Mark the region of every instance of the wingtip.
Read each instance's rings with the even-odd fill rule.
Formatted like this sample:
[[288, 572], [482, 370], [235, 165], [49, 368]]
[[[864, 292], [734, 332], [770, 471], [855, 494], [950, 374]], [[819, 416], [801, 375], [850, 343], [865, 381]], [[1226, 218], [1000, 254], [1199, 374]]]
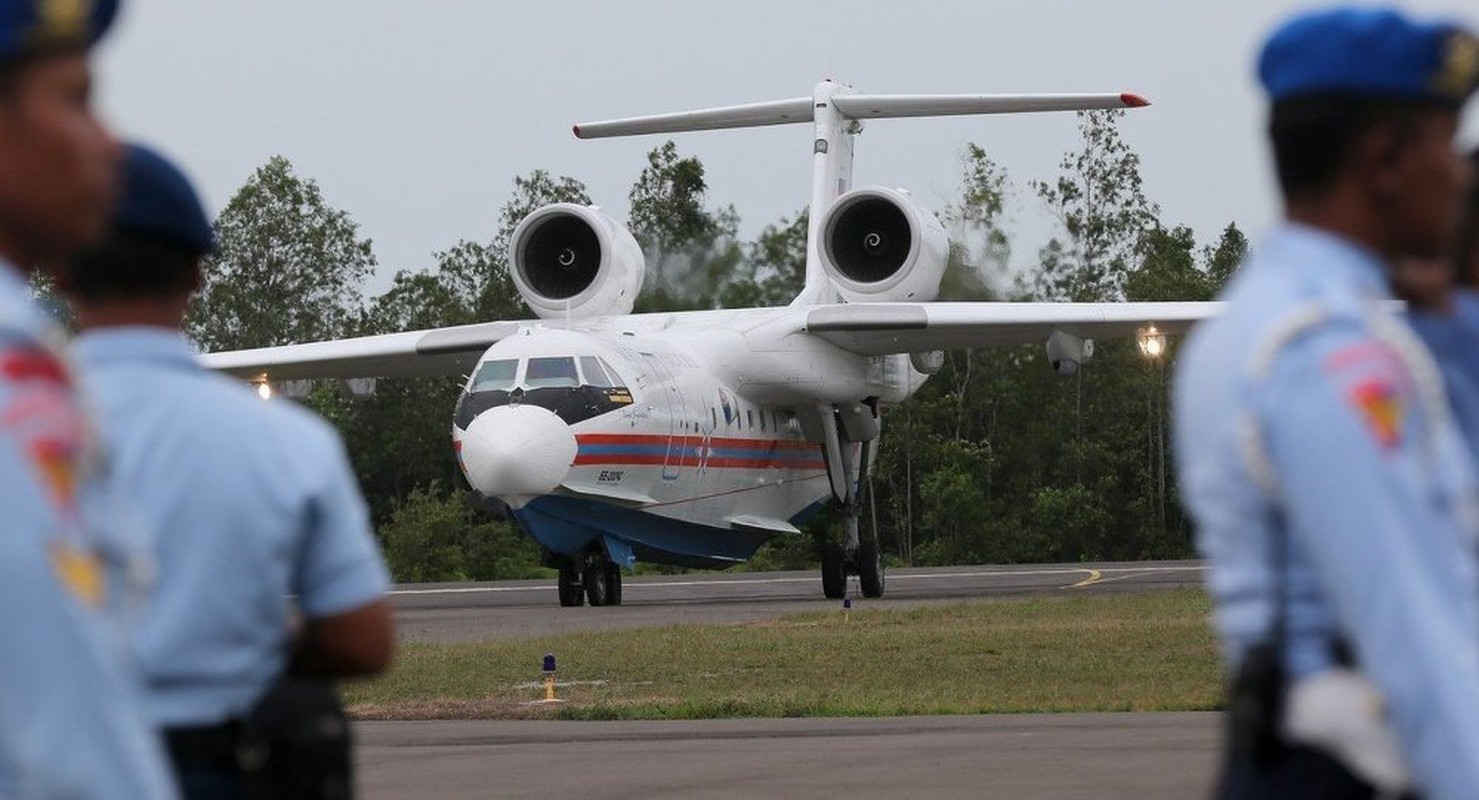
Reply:
[[1135, 93], [1123, 92], [1120, 96], [1121, 101], [1126, 107], [1133, 108], [1145, 107], [1151, 105], [1151, 101], [1143, 96]]

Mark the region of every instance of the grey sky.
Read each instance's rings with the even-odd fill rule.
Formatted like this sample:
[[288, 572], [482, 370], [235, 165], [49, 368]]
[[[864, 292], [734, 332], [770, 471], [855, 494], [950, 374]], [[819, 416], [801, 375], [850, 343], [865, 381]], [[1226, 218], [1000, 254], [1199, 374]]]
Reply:
[[[101, 52], [101, 106], [120, 134], [156, 145], [186, 165], [214, 214], [272, 154], [284, 155], [373, 239], [382, 274], [369, 287], [376, 294], [396, 269], [430, 267], [432, 253], [464, 239], [488, 240], [516, 176], [540, 168], [581, 179], [616, 219], [626, 219], [628, 189], [661, 137], [578, 141], [569, 130], [578, 121], [804, 96], [823, 77], [832, 76], [865, 93], [938, 93], [1135, 91], [1155, 104], [1129, 114], [1121, 130], [1142, 158], [1147, 194], [1162, 207], [1165, 222], [1190, 224], [1205, 242], [1232, 220], [1256, 237], [1277, 214], [1261, 141], [1262, 110], [1250, 63], [1262, 34], [1299, 4], [1266, 0], [1118, 0], [1114, 2], [945, 0], [915, 2], [630, 0], [511, 2], [482, 0], [133, 0]], [[858, 141], [854, 183], [903, 186], [936, 210], [956, 196], [963, 145], [974, 140], [1006, 168], [1017, 187], [1014, 263], [1030, 260], [1047, 228], [1025, 181], [1055, 176], [1057, 162], [1077, 137], [1071, 113], [1024, 116], [872, 121]], [[699, 156], [709, 172], [710, 202], [737, 206], [745, 236], [805, 205], [809, 192], [810, 135], [804, 125], [675, 135], [681, 154]], [[1405, 5], [1422, 13], [1455, 14], [1466, 4], [1421, 1]], [[1479, 118], [1470, 110], [1466, 140], [1479, 143]]]

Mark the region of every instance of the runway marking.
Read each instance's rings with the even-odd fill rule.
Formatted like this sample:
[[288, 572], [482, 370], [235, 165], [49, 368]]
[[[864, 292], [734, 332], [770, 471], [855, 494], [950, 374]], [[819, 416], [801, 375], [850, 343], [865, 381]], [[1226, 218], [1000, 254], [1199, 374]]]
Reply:
[[1091, 585], [1100, 581], [1102, 577], [1102, 571], [1094, 569], [1088, 569], [1089, 576], [1082, 580], [1061, 588], [1079, 588]]
[[[1016, 570], [972, 570], [941, 573], [909, 574], [889, 573], [887, 578], [890, 582], [901, 581], [980, 577], [1015, 577], [1090, 574], [1087, 578], [1063, 588], [1084, 587], [1117, 580], [1124, 580], [1143, 574], [1174, 572], [1203, 572], [1207, 567], [1199, 565], [1184, 566], [1157, 566], [1101, 568], [1060, 568]], [[674, 587], [774, 584], [814, 583], [819, 579], [814, 576], [800, 577], [744, 578], [739, 579], [668, 581], [653, 583], [624, 583], [625, 592]], [[551, 583], [519, 586], [480, 586], [425, 589], [393, 589], [389, 595], [421, 595], [532, 592], [547, 592], [555, 585]], [[1107, 573], [1119, 574], [1115, 577], [1103, 577]]]

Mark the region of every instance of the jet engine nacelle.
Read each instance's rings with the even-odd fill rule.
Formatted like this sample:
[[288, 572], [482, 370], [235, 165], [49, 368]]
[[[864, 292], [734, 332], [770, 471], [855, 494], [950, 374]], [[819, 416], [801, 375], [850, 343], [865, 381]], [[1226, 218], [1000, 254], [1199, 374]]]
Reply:
[[630, 313], [643, 281], [645, 266], [641, 249], [630, 232], [595, 206], [560, 203], [541, 207], [523, 219], [513, 233], [510, 244], [511, 276], [520, 295], [539, 318], [589, 317]]
[[850, 192], [837, 199], [828, 211], [822, 225], [822, 259], [824, 268], [844, 299], [850, 302], [929, 301], [936, 298], [948, 258], [949, 244], [947, 235], [935, 216], [915, 203], [906, 192], [880, 187], [871, 187]]

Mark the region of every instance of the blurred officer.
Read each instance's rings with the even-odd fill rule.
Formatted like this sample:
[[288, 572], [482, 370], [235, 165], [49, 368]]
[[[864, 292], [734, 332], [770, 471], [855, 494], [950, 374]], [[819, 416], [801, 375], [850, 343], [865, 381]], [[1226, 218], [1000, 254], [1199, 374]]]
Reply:
[[121, 652], [104, 633], [99, 614], [109, 586], [100, 543], [83, 510], [91, 493], [90, 468], [98, 462], [68, 369], [55, 349], [61, 333], [33, 304], [24, 276], [36, 268], [54, 265], [105, 232], [117, 179], [118, 146], [91, 112], [88, 48], [110, 26], [117, 2], [43, 2], [39, 0], [0, 0], [0, 797], [155, 798], [174, 794], [159, 742], [141, 717], [136, 683], [126, 671]]
[[1358, 797], [1414, 791], [1436, 798], [1479, 798], [1479, 582], [1476, 578], [1475, 465], [1451, 418], [1437, 368], [1411, 330], [1390, 309], [1389, 273], [1397, 259], [1448, 254], [1470, 170], [1453, 149], [1459, 108], [1479, 82], [1479, 40], [1452, 24], [1415, 22], [1389, 10], [1335, 9], [1299, 15], [1275, 31], [1262, 48], [1257, 73], [1272, 102], [1269, 132], [1287, 219], [1259, 245], [1225, 291], [1226, 313], [1196, 330], [1181, 355], [1174, 386], [1176, 447], [1184, 499], [1196, 522], [1198, 546], [1211, 565], [1209, 581], [1232, 684], [1227, 762], [1220, 792], [1227, 797]]
[[[150, 719], [162, 728], [187, 797], [240, 797], [253, 733], [253, 721], [265, 696], [277, 697], [282, 675], [342, 676], [375, 673], [388, 666], [393, 645], [387, 573], [368, 524], [367, 512], [339, 439], [329, 425], [297, 404], [261, 402], [243, 383], [202, 369], [180, 328], [190, 295], [201, 281], [200, 258], [212, 248], [212, 229], [190, 184], [175, 167], [150, 150], [135, 145], [125, 150], [123, 192], [113, 231], [102, 245], [74, 259], [60, 277], [61, 289], [72, 298], [81, 330], [73, 354], [99, 409], [103, 439], [114, 456], [113, 479], [141, 513], [158, 571], [149, 603], [131, 638], [146, 678], [146, 705]], [[349, 792], [347, 761], [337, 791]], [[339, 738], [347, 759], [347, 730]]]

